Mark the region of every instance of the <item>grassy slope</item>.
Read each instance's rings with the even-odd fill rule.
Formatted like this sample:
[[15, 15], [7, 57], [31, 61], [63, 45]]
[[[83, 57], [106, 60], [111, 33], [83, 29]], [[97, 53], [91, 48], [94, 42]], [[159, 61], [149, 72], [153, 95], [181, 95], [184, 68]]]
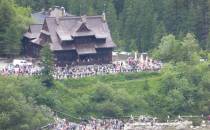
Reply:
[[[134, 74], [130, 74], [124, 75], [125, 74], [113, 75], [103, 76], [91, 78], [86, 78], [78, 80], [68, 80], [56, 82], [56, 87], [52, 89], [46, 93], [48, 96], [54, 97], [54, 99], [57, 99], [56, 102], [58, 108], [56, 108], [66, 112], [67, 113], [75, 114], [73, 109], [71, 108], [75, 108], [77, 104], [77, 101], [83, 100], [82, 96], [83, 97], [88, 96], [94, 93], [97, 88], [101, 85], [106, 84], [107, 86], [111, 86], [115, 91], [122, 90], [123, 90], [127, 91], [132, 98], [134, 98], [134, 100], [140, 96], [146, 95], [148, 92], [155, 91], [160, 87], [160, 83], [161, 75], [157, 73], [138, 73]], [[145, 91], [143, 87], [145, 83], [145, 80], [147, 80], [150, 87], [149, 91]], [[139, 112], [136, 111], [132, 112], [134, 113], [134, 114]]]
[[[60, 81], [56, 81], [55, 84], [56, 84], [54, 88], [49, 89], [42, 87], [40, 81], [35, 79], [29, 78], [18, 78], [14, 77], [6, 78], [0, 77], [0, 81], [4, 84], [12, 84], [13, 87], [14, 85], [14, 90], [17, 90], [16, 89], [21, 91], [26, 95], [30, 97], [34, 97], [38, 95], [40, 96], [48, 99], [47, 102], [48, 102], [52, 101], [55, 105], [54, 104], [54, 109], [64, 112], [70, 115], [77, 116], [78, 118], [78, 114], [74, 111], [79, 105], [82, 106], [82, 102], [86, 101], [87, 97], [91, 96], [100, 85], [104, 85], [104, 84], [111, 87], [114, 91], [123, 90], [127, 92], [133, 99], [133, 100], [147, 94], [148, 92], [155, 91], [160, 87], [160, 83], [161, 75], [158, 73], [135, 73], [133, 74], [122, 74], [102, 76], [85, 78], [81, 79], [72, 79]], [[147, 80], [150, 88], [149, 90], [144, 90], [145, 79], [146, 80]], [[95, 113], [87, 113], [87, 115], [97, 114]], [[138, 109], [132, 113], [138, 113]], [[84, 115], [79, 115], [82, 116], [86, 116]], [[138, 99], [135, 100], [139, 101]]]

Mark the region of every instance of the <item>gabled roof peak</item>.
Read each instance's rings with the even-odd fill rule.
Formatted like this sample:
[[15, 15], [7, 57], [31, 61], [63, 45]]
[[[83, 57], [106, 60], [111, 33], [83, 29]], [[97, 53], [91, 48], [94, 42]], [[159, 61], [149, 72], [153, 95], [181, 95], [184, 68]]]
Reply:
[[79, 28], [78, 28], [76, 32], [85, 32], [92, 31], [86, 26], [86, 22], [83, 22]]
[[[50, 45], [52, 50], [65, 50], [74, 49], [76, 48], [72, 46], [78, 44], [73, 42], [78, 42], [77, 40], [73, 40], [79, 38], [91, 37], [95, 39], [96, 43], [94, 43], [96, 49], [99, 48], [112, 48], [116, 47], [116, 46], [112, 40], [110, 32], [108, 26], [107, 22], [105, 20], [105, 14], [101, 14], [103, 15], [89, 16], [84, 15], [80, 16], [71, 16], [57, 17], [47, 16], [45, 19], [43, 26], [39, 29], [39, 33], [40, 35], [40, 30], [44, 30], [48, 32], [41, 32], [47, 34], [42, 36], [49, 37], [50, 37], [51, 41]], [[71, 44], [68, 44], [69, 47], [66, 48], [66, 44], [61, 44], [64, 42], [69, 42], [72, 41]], [[33, 38], [34, 36], [27, 34], [25, 37]], [[34, 44], [38, 44], [44, 42], [42, 41], [38, 41]], [[41, 39], [40, 37], [37, 39]], [[100, 44], [97, 43], [100, 42]]]

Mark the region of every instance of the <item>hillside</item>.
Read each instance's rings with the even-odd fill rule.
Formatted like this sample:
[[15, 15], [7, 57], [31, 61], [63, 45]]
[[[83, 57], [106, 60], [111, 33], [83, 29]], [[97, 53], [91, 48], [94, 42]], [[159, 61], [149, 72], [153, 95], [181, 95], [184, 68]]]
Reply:
[[68, 116], [72, 116], [77, 118], [81, 117], [84, 118], [92, 116], [105, 117], [122, 117], [131, 115], [148, 114], [157, 116], [163, 119], [167, 117], [167, 115], [176, 116], [179, 114], [203, 114], [208, 113], [208, 105], [205, 104], [209, 101], [204, 99], [208, 99], [208, 86], [209, 82], [205, 79], [209, 76], [206, 67], [209, 65], [205, 63], [191, 66], [181, 63], [174, 67], [170, 66], [167, 67], [159, 73], [152, 73], [146, 72], [127, 74], [121, 74], [78, 79], [58, 80], [54, 82], [55, 86], [51, 88], [47, 88], [43, 86], [38, 78], [10, 77], [7, 78], [1, 77], [1, 86], [3, 87], [8, 82], [7, 86], [11, 86], [14, 90], [22, 93], [27, 98], [33, 98], [38, 105], [46, 105], [55, 111], [66, 113]]
[[[8, 127], [8, 123], [13, 123], [13, 121], [7, 121], [7, 118], [15, 119], [13, 114], [5, 115], [0, 124], [4, 128], [14, 127], [19, 128], [26, 127], [26, 129], [41, 126], [51, 121], [53, 115], [49, 108], [60, 116], [74, 121], [78, 121], [92, 117], [92, 116], [102, 118], [114, 117], [121, 118], [128, 117], [131, 115], [149, 115], [156, 116], [164, 120], [165, 120], [169, 114], [172, 117], [177, 117], [177, 115], [202, 115], [200, 114], [208, 115], [210, 109], [209, 105], [210, 93], [209, 88], [210, 84], [209, 79], [209, 63], [205, 62], [191, 65], [181, 62], [174, 65], [170, 64], [166, 64], [164, 68], [161, 72], [146, 72], [110, 75], [93, 77], [78, 79], [58, 80], [54, 80], [54, 86], [50, 88], [44, 87], [39, 77], [0, 77], [0, 95], [2, 95], [0, 108], [2, 113], [11, 113], [20, 111], [24, 117], [18, 115], [16, 120], [23, 120], [16, 125], [22, 125], [20, 126], [10, 125]], [[27, 122], [24, 119], [32, 118], [31, 115], [35, 120], [28, 120], [31, 122]], [[19, 105], [13, 105], [14, 109], [7, 109], [13, 104], [21, 104]], [[26, 122], [26, 126], [21, 126]], [[15, 100], [12, 102], [9, 100], [11, 99]], [[37, 113], [37, 117], [33, 115]]]
[[[17, 90], [24, 94], [27, 98], [31, 97], [35, 99], [38, 104], [42, 104], [47, 105], [54, 110], [63, 112], [76, 117], [84, 117], [89, 116], [93, 114], [97, 116], [126, 116], [132, 113], [135, 114], [139, 114], [139, 112], [145, 112], [147, 108], [144, 108], [144, 106], [141, 106], [141, 99], [147, 93], [154, 91], [155, 92], [159, 87], [161, 76], [159, 73], [138, 73], [134, 74], [123, 74], [103, 76], [96, 77], [92, 78], [74, 79], [59, 81], [55, 81], [55, 87], [50, 89], [43, 87], [41, 83], [38, 79], [30, 78], [25, 78], [21, 77], [15, 78], [16, 77], [5, 78], [1, 77], [1, 84], [5, 83], [2, 81], [6, 81], [11, 84], [17, 84], [13, 86], [14, 90]], [[116, 111], [113, 107], [113, 110], [107, 110], [107, 114], [105, 109], [103, 114], [98, 110], [93, 110], [89, 111], [88, 105], [92, 105], [87, 102], [93, 103], [92, 106], [97, 105], [95, 101], [100, 102], [99, 100], [108, 100], [105, 98], [110, 98], [111, 103], [106, 105], [116, 105]], [[88, 99], [93, 99], [91, 98], [96, 98], [91, 101]], [[125, 111], [120, 109], [128, 109]], [[96, 91], [100, 91], [97, 94]], [[134, 102], [139, 100], [140, 102]], [[123, 108], [125, 107], [131, 107], [129, 108]], [[112, 99], [113, 101], [114, 104], [112, 104]], [[105, 105], [104, 103], [100, 105]]]

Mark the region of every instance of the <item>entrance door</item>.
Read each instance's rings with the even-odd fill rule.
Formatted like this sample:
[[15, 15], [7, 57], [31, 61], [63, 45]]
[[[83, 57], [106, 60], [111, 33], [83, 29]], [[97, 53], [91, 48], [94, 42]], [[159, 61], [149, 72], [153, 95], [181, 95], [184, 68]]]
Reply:
[[96, 64], [95, 63], [95, 55], [94, 55], [88, 54], [90, 55], [81, 55], [79, 56], [80, 60], [80, 63], [84, 65]]

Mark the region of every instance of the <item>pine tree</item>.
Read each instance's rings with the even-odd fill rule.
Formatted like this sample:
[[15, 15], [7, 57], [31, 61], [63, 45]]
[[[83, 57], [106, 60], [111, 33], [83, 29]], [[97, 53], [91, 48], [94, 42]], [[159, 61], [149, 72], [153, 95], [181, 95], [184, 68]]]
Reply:
[[113, 3], [115, 7], [117, 16], [119, 17], [122, 12], [123, 12], [124, 6], [124, 1], [126, 0], [113, 0]]
[[41, 79], [44, 85], [48, 87], [54, 86], [53, 85], [53, 55], [50, 49], [49, 45], [45, 45], [42, 49], [40, 54], [41, 58], [41, 66], [43, 67], [42, 72]]
[[153, 48], [157, 47], [161, 41], [161, 39], [165, 34], [166, 36], [166, 30], [163, 22], [162, 21], [157, 25], [156, 26], [153, 40]]
[[[124, 49], [130, 50], [133, 45], [129, 45], [134, 41], [139, 51], [147, 51], [156, 47], [158, 42], [162, 36], [164, 32], [168, 34], [172, 34], [181, 38], [182, 38], [188, 33], [193, 33], [199, 41], [200, 46], [205, 49], [207, 45], [207, 40], [209, 32], [210, 10], [210, 0], [58, 0], [15, 0], [19, 5], [28, 6], [32, 7], [32, 11], [37, 11], [42, 8], [46, 8], [56, 5], [64, 6], [67, 10], [69, 12], [76, 15], [84, 14], [93, 15], [101, 15], [104, 9], [104, 3], [106, 3], [107, 20], [114, 40], [114, 42], [121, 46], [117, 46]], [[0, 24], [0, 25], [4, 25], [1, 22], [7, 20], [2, 18], [1, 14], [9, 14], [9, 12], [4, 12], [5, 9], [0, 12]], [[0, 35], [0, 45], [2, 45], [2, 37], [1, 32]], [[0, 27], [0, 32], [2, 27], [9, 27], [7, 26]], [[6, 2], [6, 0], [0, 0], [2, 1]], [[8, 7], [7, 4], [4, 8]]]
[[7, 51], [7, 46], [8, 46], [6, 42], [8, 41], [5, 39], [6, 37], [5, 31], [6, 33], [8, 29], [13, 20], [14, 16], [14, 12], [15, 13], [12, 7], [10, 2], [5, 0], [0, 0], [0, 46], [1, 50], [0, 51], [0, 55], [5, 55], [6, 49]]
[[21, 46], [19, 37], [20, 39], [21, 35], [20, 33], [14, 25], [11, 26], [6, 30], [5, 35], [4, 42], [5, 40], [5, 46], [4, 55], [9, 56], [16, 56], [20, 54]]
[[206, 44], [206, 50], [210, 51], [210, 34], [209, 32]]
[[25, 28], [30, 22], [29, 13], [30, 15], [30, 9], [17, 6], [13, 1], [1, 0], [0, 1], [0, 49], [1, 47], [0, 54], [2, 56], [6, 56], [10, 57], [11, 56], [15, 56], [19, 55], [21, 46], [20, 41], [23, 31]]
[[113, 39], [116, 43], [119, 39], [118, 26], [118, 22], [117, 18], [116, 11], [112, 3], [113, 2], [107, 2], [106, 14], [108, 22], [108, 23], [112, 36]]

